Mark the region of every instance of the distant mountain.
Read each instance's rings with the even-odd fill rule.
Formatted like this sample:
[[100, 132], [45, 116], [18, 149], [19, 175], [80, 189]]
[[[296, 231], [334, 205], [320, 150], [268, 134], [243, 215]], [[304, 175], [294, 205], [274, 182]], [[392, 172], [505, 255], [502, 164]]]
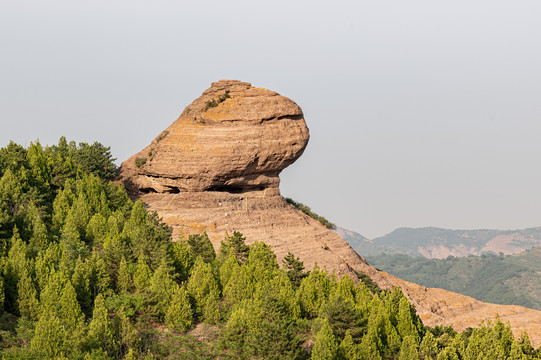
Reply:
[[518, 254], [510, 255], [497, 255], [489, 254], [478, 256], [458, 257], [449, 257], [443, 260], [439, 259], [429, 259], [399, 254], [390, 255], [366, 256], [367, 261], [374, 266], [397, 277], [428, 287], [441, 288], [470, 296], [482, 301], [500, 304], [519, 305], [535, 309], [541, 310], [541, 248], [535, 247]]
[[536, 246], [541, 246], [541, 227], [519, 230], [452, 230], [433, 227], [425, 228], [399, 228], [384, 236], [371, 240], [365, 238], [361, 235], [351, 231], [340, 229], [336, 230], [353, 248], [356, 252], [363, 256], [372, 256], [384, 253], [391, 254], [405, 254], [413, 256], [420, 256], [431, 259], [443, 259], [449, 256], [463, 256], [489, 254], [515, 254]]

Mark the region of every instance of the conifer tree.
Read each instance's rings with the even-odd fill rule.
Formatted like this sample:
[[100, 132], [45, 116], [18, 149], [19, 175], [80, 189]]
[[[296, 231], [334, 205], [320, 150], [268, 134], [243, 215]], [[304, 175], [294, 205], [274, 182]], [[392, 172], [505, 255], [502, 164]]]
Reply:
[[162, 319], [167, 311], [175, 290], [178, 285], [175, 284], [171, 278], [165, 261], [163, 261], [161, 265], [157, 268], [152, 277], [150, 285], [148, 289], [153, 316], [154, 315]]
[[343, 339], [348, 330], [355, 341], [360, 341], [362, 335], [366, 329], [367, 319], [362, 319], [354, 308], [354, 304], [351, 300], [347, 299], [339, 292], [335, 292], [321, 307], [319, 313], [319, 318], [326, 318], [334, 333], [339, 339]]
[[126, 293], [130, 292], [133, 286], [132, 278], [131, 277], [126, 260], [123, 256], [122, 258], [119, 267], [118, 274], [117, 287], [121, 292]]
[[428, 331], [427, 331], [420, 345], [419, 351], [422, 356], [424, 356], [424, 359], [429, 360], [429, 359], [436, 360], [437, 355], [438, 351], [438, 347], [437, 342], [432, 332]]
[[197, 234], [189, 235], [187, 242], [191, 252], [193, 258], [201, 256], [204, 262], [209, 263], [216, 258], [216, 254], [213, 246], [206, 232], [201, 233], [203, 234]]
[[36, 324], [35, 330], [35, 334], [31, 340], [30, 344], [30, 348], [43, 359], [55, 359], [62, 358], [70, 348], [66, 343], [67, 334], [63, 325], [59, 317], [50, 309], [43, 312], [42, 313], [39, 320]]
[[218, 304], [219, 296], [217, 288], [208, 293], [204, 299], [204, 303], [201, 311], [203, 320], [208, 323], [213, 324], [217, 324], [221, 320], [221, 316], [220, 309]]
[[223, 290], [223, 295], [225, 303], [230, 307], [237, 303], [240, 303], [242, 300], [250, 298], [252, 296], [255, 289], [250, 277], [247, 273], [245, 267], [241, 267], [237, 265], [237, 266], [233, 268], [232, 274], [230, 275], [230, 279], [225, 286]]
[[2, 276], [0, 274], [0, 315], [3, 313], [4, 309], [5, 295], [4, 284], [4, 280]]
[[60, 301], [60, 305], [58, 315], [62, 322], [65, 330], [66, 331], [65, 338], [66, 345], [71, 349], [79, 349], [83, 342], [84, 326], [84, 316], [82, 313], [79, 303], [77, 302], [76, 293], [70, 281], [67, 280], [64, 287]]
[[68, 280], [68, 279], [64, 272], [60, 271], [56, 271], [53, 267], [49, 276], [49, 279], [40, 295], [40, 312], [44, 313], [48, 311], [52, 312], [56, 314], [60, 307], [60, 303], [62, 296], [64, 287]]
[[88, 223], [86, 230], [86, 234], [88, 241], [92, 244], [95, 249], [101, 250], [106, 236], [108, 232], [107, 223], [107, 219], [109, 218], [110, 214], [106, 217], [100, 213], [95, 213], [92, 217]]
[[44, 250], [48, 247], [49, 241], [46, 225], [39, 215], [38, 210], [34, 204], [31, 204], [28, 213], [31, 219], [30, 220], [32, 232], [29, 241], [30, 246], [35, 249], [40, 250]]
[[168, 247], [167, 253], [172, 261], [172, 265], [175, 269], [175, 273], [178, 274], [178, 280], [183, 281], [187, 280], [191, 272], [195, 259], [192, 255], [189, 247], [185, 241], [178, 241], [176, 242], [171, 242]]
[[401, 346], [398, 359], [401, 360], [419, 360], [419, 357], [417, 347], [416, 339], [413, 335], [409, 335], [405, 337], [404, 336]]
[[140, 344], [140, 337], [137, 331], [126, 314], [124, 308], [121, 308], [119, 315], [118, 314], [120, 325], [119, 333], [120, 335], [119, 348], [122, 354], [128, 354], [130, 350], [135, 351], [132, 349], [138, 349]]
[[175, 286], [171, 302], [165, 316], [165, 322], [169, 329], [181, 333], [186, 331], [193, 325], [193, 312], [190, 304], [188, 295], [184, 288]]
[[85, 264], [80, 257], [76, 260], [74, 271], [72, 275], [71, 281], [77, 295], [77, 300], [80, 305], [82, 310], [85, 314], [89, 314], [91, 307], [91, 300], [90, 284], [89, 273]]
[[303, 314], [308, 317], [316, 317], [320, 308], [324, 302], [326, 302], [331, 290], [331, 283], [325, 271], [320, 270], [316, 263], [309, 276], [302, 280], [301, 284], [297, 292], [297, 298]]
[[323, 319], [321, 328], [317, 334], [314, 346], [312, 350], [311, 359], [316, 360], [323, 360], [336, 359], [338, 355], [339, 346], [328, 322], [326, 319]]
[[142, 251], [141, 251], [136, 267], [135, 272], [133, 277], [133, 281], [136, 289], [140, 292], [145, 291], [150, 285], [151, 280], [152, 276], [152, 273], [146, 262], [146, 257]]
[[420, 323], [416, 318], [415, 311], [413, 307], [403, 295], [400, 299], [398, 311], [398, 322], [397, 329], [401, 337], [404, 338], [408, 336], [414, 336], [414, 342], [418, 344], [420, 341], [420, 326], [415, 326]]
[[247, 273], [251, 275], [255, 283], [259, 283], [269, 281], [275, 275], [275, 271], [279, 269], [275, 254], [272, 250], [270, 246], [262, 242], [256, 241], [250, 247], [250, 251], [247, 259], [243, 266], [246, 268]]
[[90, 347], [98, 347], [107, 351], [111, 356], [114, 352], [116, 344], [114, 330], [107, 309], [106, 310], [104, 299], [101, 293], [99, 293], [94, 302], [94, 307], [92, 319], [89, 325], [88, 337], [90, 342]]
[[39, 310], [39, 303], [37, 297], [37, 293], [31, 277], [29, 268], [25, 268], [22, 272], [19, 277], [18, 286], [18, 300], [19, 312], [22, 317], [26, 319], [34, 321], [38, 320]]
[[347, 331], [345, 337], [341, 342], [339, 347], [339, 351], [340, 355], [339, 357], [345, 360], [362, 360], [361, 355], [359, 351], [359, 345], [355, 344], [351, 335], [349, 331]]
[[[460, 359], [454, 347], [450, 346], [445, 348], [438, 353], [437, 360], [458, 360]], [[463, 358], [466, 359], [468, 358]]]
[[198, 257], [195, 263], [186, 287], [189, 294], [194, 300], [196, 307], [195, 311], [197, 315], [203, 315], [203, 311], [206, 301], [207, 295], [211, 294], [219, 294], [219, 286], [213, 274], [210, 264], [205, 263], [201, 257]]
[[250, 249], [250, 247], [245, 244], [246, 239], [239, 231], [234, 231], [233, 235], [226, 234], [225, 238], [222, 240], [219, 252], [220, 252], [220, 258], [225, 259], [229, 254], [231, 250], [239, 263], [241, 264], [247, 259]]
[[305, 267], [303, 262], [301, 261], [299, 257], [295, 258], [294, 254], [289, 251], [282, 261], [284, 269], [287, 271], [287, 274], [295, 288], [299, 287], [302, 280], [310, 274], [304, 271]]

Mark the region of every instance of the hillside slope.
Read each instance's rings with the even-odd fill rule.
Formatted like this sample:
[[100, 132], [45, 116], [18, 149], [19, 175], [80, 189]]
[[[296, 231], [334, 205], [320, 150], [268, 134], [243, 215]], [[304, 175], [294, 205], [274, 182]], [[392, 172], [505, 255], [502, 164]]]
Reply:
[[503, 304], [509, 304], [520, 305], [541, 310], [541, 283], [539, 275], [541, 274], [541, 248], [536, 247], [517, 254], [504, 256], [500, 255], [469, 256], [460, 258], [450, 257], [446, 259], [429, 259], [396, 254], [392, 255], [385, 254], [367, 257], [371, 264], [396, 276], [425, 286], [442, 288], [470, 296], [480, 300]]
[[371, 240], [358, 241], [355, 232], [344, 231], [344, 239], [350, 243], [356, 251], [366, 256], [378, 255], [383, 253], [392, 254], [406, 254], [412, 256], [421, 256], [427, 258], [443, 259], [449, 256], [458, 256], [479, 255], [491, 253], [515, 254], [536, 246], [541, 246], [541, 227], [519, 230], [452, 230], [433, 227], [425, 228], [399, 228], [388, 234]]
[[[179, 119], [142, 151], [122, 164], [120, 180], [124, 182], [134, 198], [141, 198], [148, 210], [155, 210], [172, 229], [174, 240], [187, 234], [206, 232], [216, 248], [225, 234], [240, 231], [246, 236], [248, 245], [258, 240], [269, 244], [280, 259], [290, 252], [300, 257], [310, 271], [316, 263], [339, 275], [348, 274], [357, 280], [356, 271], [365, 273], [382, 288], [390, 289], [398, 285], [415, 306], [423, 321], [429, 326], [452, 325], [460, 331], [468, 327], [477, 327], [482, 320], [495, 318], [498, 313], [503, 321], [509, 321], [516, 337], [524, 330], [529, 331], [533, 344], [541, 344], [541, 312], [516, 306], [505, 306], [482, 303], [471, 298], [439, 289], [429, 289], [394, 277], [371, 266], [360, 256], [337, 234], [286, 202], [279, 192], [279, 173], [301, 155], [308, 140], [308, 131], [299, 108], [290, 100], [264, 89], [252, 88], [250, 84], [233, 81], [222, 81], [214, 84], [184, 110]], [[260, 115], [253, 109], [263, 109]], [[291, 141], [291, 149], [284, 147]]]

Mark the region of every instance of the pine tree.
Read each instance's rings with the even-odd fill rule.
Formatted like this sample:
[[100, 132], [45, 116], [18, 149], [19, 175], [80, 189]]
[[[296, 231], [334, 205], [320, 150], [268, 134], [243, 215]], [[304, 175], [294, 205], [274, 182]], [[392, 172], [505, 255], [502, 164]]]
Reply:
[[401, 346], [398, 359], [401, 360], [419, 360], [419, 355], [418, 353], [416, 340], [414, 336], [410, 335], [409, 335], [405, 337], [404, 336]]
[[189, 247], [185, 241], [178, 241], [176, 242], [171, 242], [168, 247], [168, 254], [172, 261], [172, 264], [175, 269], [175, 273], [178, 274], [178, 280], [183, 281], [187, 280], [191, 272], [195, 259], [192, 255]]
[[35, 334], [31, 340], [30, 346], [34, 353], [41, 355], [41, 358], [54, 359], [63, 357], [69, 349], [69, 346], [66, 344], [67, 334], [61, 320], [55, 313], [50, 310], [41, 313], [39, 321], [35, 324]]
[[150, 300], [149, 301], [151, 305], [153, 315], [161, 319], [165, 316], [177, 285], [174, 283], [169, 274], [168, 268], [164, 260], [156, 270], [152, 277], [150, 286], [148, 289]]
[[247, 258], [250, 250], [250, 247], [245, 244], [246, 239], [239, 231], [235, 231], [231, 237], [227, 232], [225, 238], [222, 240], [219, 252], [220, 252], [220, 258], [225, 259], [229, 254], [231, 250], [238, 262], [242, 264]]
[[345, 360], [362, 360], [361, 355], [359, 351], [359, 346], [355, 344], [351, 335], [348, 330], [344, 338], [340, 344], [339, 349], [340, 357]]
[[208, 293], [204, 299], [204, 303], [201, 311], [203, 320], [207, 323], [213, 324], [217, 324], [221, 320], [221, 316], [220, 309], [218, 305], [219, 295], [217, 290], [213, 290]]
[[216, 258], [216, 254], [213, 246], [206, 232], [201, 233], [203, 234], [197, 234], [189, 235], [187, 242], [191, 252], [193, 258], [201, 256], [204, 262], [209, 263]]
[[354, 302], [345, 298], [340, 292], [335, 292], [320, 309], [319, 314], [319, 318], [326, 318], [334, 333], [339, 339], [343, 339], [348, 330], [355, 341], [360, 341], [362, 335], [366, 329], [367, 320], [360, 317], [354, 306]]
[[225, 260], [222, 257], [221, 264], [219, 270], [220, 282], [225, 289], [226, 286], [232, 277], [237, 268], [241, 268], [235, 256], [231, 250], [230, 253]]
[[416, 317], [414, 308], [403, 295], [400, 299], [398, 311], [398, 320], [397, 329], [401, 337], [404, 338], [408, 336], [414, 336], [414, 342], [418, 344], [420, 341], [420, 328], [415, 325], [420, 324], [418, 320], [414, 322], [414, 319], [417, 320]]
[[275, 254], [272, 250], [270, 246], [262, 242], [256, 241], [250, 247], [250, 251], [247, 259], [243, 266], [246, 268], [247, 273], [251, 275], [255, 283], [259, 283], [269, 281], [275, 273], [275, 271], [279, 269]]
[[219, 294], [219, 287], [211, 268], [210, 264], [205, 263], [201, 257], [198, 257], [194, 265], [191, 276], [187, 282], [187, 290], [190, 296], [194, 299], [196, 307], [195, 311], [197, 315], [203, 315], [203, 309], [205, 305], [207, 296], [212, 293], [215, 294]]
[[29, 268], [25, 268], [22, 272], [19, 277], [18, 287], [18, 298], [19, 312], [22, 317], [26, 319], [34, 321], [38, 320], [39, 310], [39, 303], [37, 299], [37, 292], [29, 272], [30, 270]]
[[230, 307], [237, 303], [241, 302], [242, 300], [250, 298], [253, 294], [255, 288], [251, 280], [244, 267], [237, 266], [234, 269], [230, 277], [231, 279], [228, 281], [223, 290], [223, 295], [225, 303]]
[[[458, 360], [460, 359], [454, 347], [453, 346], [449, 346], [440, 351], [437, 357], [437, 360]], [[467, 357], [463, 359], [468, 359]]]
[[122, 258], [119, 267], [117, 286], [120, 291], [126, 293], [130, 292], [133, 286], [132, 278], [131, 277], [126, 260], [123, 256]]
[[90, 346], [105, 349], [111, 356], [115, 349], [116, 341], [114, 335], [114, 331], [102, 294], [98, 294], [94, 302], [94, 307], [92, 319], [89, 325], [88, 337], [90, 342]]
[[126, 314], [124, 308], [122, 308], [119, 313], [120, 331], [120, 344], [119, 342], [121, 352], [125, 354], [131, 350], [139, 348], [140, 341], [140, 337], [137, 331]]
[[301, 261], [299, 257], [295, 258], [294, 254], [289, 251], [282, 261], [284, 269], [287, 271], [287, 274], [295, 288], [299, 287], [302, 280], [310, 274], [305, 272], [304, 271], [305, 267], [303, 262]]
[[193, 312], [190, 304], [188, 295], [184, 288], [176, 286], [174, 290], [171, 302], [165, 316], [165, 322], [169, 329], [181, 333], [186, 331], [193, 325]]
[[321, 306], [326, 302], [331, 290], [331, 283], [325, 271], [321, 271], [316, 264], [309, 276], [302, 280], [301, 284], [297, 292], [297, 298], [300, 305], [303, 315], [311, 318], [316, 317]]
[[428, 360], [430, 359], [435, 360], [437, 356], [438, 351], [438, 347], [437, 342], [432, 332], [428, 331], [425, 335], [420, 345], [419, 351], [422, 356], [424, 356], [424, 359]]
[[328, 322], [326, 319], [323, 319], [321, 328], [317, 334], [314, 346], [312, 350], [311, 359], [318, 360], [325, 360], [336, 359], [338, 355], [339, 346]]
[[68, 280], [64, 287], [60, 301], [60, 306], [58, 314], [63, 324], [63, 326], [66, 332], [66, 336], [65, 341], [67, 346], [71, 349], [79, 349], [83, 341], [84, 327], [84, 316], [82, 313], [79, 303], [77, 302], [76, 293], [70, 281]]
[[138, 260], [133, 278], [134, 285], [137, 291], [142, 292], [146, 290], [150, 286], [152, 275], [152, 273], [146, 262], [146, 257], [143, 252], [141, 252]]
[[77, 295], [77, 300], [80, 305], [82, 310], [85, 314], [89, 314], [91, 309], [91, 300], [90, 284], [89, 273], [85, 264], [80, 257], [76, 261], [73, 274], [71, 280], [72, 283]]

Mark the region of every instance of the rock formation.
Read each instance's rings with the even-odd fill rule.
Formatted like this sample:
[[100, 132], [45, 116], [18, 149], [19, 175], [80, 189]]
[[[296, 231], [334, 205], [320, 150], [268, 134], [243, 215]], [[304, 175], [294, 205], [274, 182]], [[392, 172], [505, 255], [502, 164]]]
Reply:
[[185, 109], [177, 120], [157, 137], [151, 144], [122, 164], [122, 177], [127, 180], [127, 186], [145, 192], [169, 193], [207, 191], [245, 192], [249, 190], [278, 189], [280, 172], [300, 156], [308, 143], [309, 135], [301, 108], [291, 100], [267, 89], [253, 87], [248, 83], [237, 81], [223, 80], [215, 83]]
[[239, 231], [246, 236], [248, 244], [261, 240], [271, 246], [280, 260], [290, 251], [302, 259], [309, 270], [316, 264], [339, 275], [348, 274], [357, 279], [356, 271], [365, 273], [382, 288], [400, 287], [413, 303], [424, 322], [429, 326], [452, 325], [458, 330], [478, 326], [481, 320], [494, 318], [498, 312], [503, 321], [509, 320], [516, 336], [526, 329], [536, 347], [541, 341], [541, 312], [517, 306], [505, 306], [482, 303], [466, 296], [439, 289], [428, 289], [391, 276], [372, 267], [339, 236], [286, 202], [279, 192], [279, 173], [301, 155], [307, 145], [309, 134], [300, 107], [289, 99], [269, 90], [254, 87], [244, 82], [225, 80], [215, 83], [183, 111], [180, 117], [145, 148], [122, 164], [120, 178], [134, 197], [141, 198], [149, 210], [155, 210], [172, 229], [174, 240], [183, 235], [206, 231], [217, 250], [225, 234]]

